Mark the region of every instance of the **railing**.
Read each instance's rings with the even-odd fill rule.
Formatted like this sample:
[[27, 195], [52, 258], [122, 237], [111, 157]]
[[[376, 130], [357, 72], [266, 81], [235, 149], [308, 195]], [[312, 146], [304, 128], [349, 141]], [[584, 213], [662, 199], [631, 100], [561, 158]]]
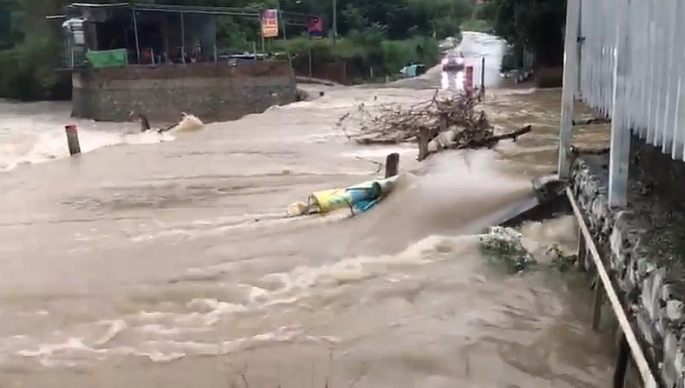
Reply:
[[[135, 52], [130, 53], [129, 59], [129, 64], [157, 65], [167, 63], [176, 63], [217, 62], [222, 59], [218, 52], [216, 45], [212, 46], [210, 54], [204, 53], [202, 45], [177, 47], [173, 50], [178, 51], [173, 55], [156, 52], [151, 48], [141, 48], [137, 60]], [[65, 48], [66, 52], [64, 63], [66, 69], [73, 69], [86, 66], [87, 60], [86, 54], [87, 50], [85, 47], [69, 47], [68, 44]]]
[[639, 345], [629, 320], [619, 299], [618, 295], [611, 282], [608, 272], [605, 267], [578, 205], [570, 188], [566, 188], [566, 196], [571, 204], [579, 227], [578, 266], [581, 271], [585, 271], [588, 266], [593, 266], [597, 274], [595, 283], [592, 322], [592, 330], [598, 330], [601, 317], [602, 300], [605, 293], [618, 324], [618, 328], [620, 335], [617, 361], [614, 372], [614, 387], [623, 388], [625, 382], [628, 363], [628, 355], [632, 356], [634, 363], [641, 377], [644, 388], [657, 388], [657, 384], [642, 350]]

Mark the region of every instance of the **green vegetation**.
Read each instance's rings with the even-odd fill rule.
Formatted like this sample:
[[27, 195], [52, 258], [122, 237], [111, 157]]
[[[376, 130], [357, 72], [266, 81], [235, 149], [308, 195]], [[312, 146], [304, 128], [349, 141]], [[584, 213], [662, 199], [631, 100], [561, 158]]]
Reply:
[[440, 57], [440, 51], [436, 40], [419, 36], [414, 38], [402, 40], [390, 40], [379, 34], [352, 33], [347, 37], [337, 41], [335, 45], [328, 39], [320, 39], [309, 42], [304, 36], [276, 43], [279, 48], [290, 52], [292, 56], [292, 65], [298, 74], [307, 74], [309, 65], [309, 44], [311, 44], [311, 51], [313, 67], [339, 62], [345, 62], [348, 76], [354, 82], [397, 74], [401, 68], [411, 62], [421, 63], [429, 65], [436, 64]]
[[[473, 14], [474, 0], [347, 0], [337, 2], [337, 19], [338, 41], [334, 48], [327, 39], [314, 42], [313, 57], [315, 61], [345, 61], [354, 76], [361, 78], [395, 73], [408, 62], [417, 61], [429, 64], [438, 59], [436, 39], [459, 35], [462, 22]], [[62, 64], [64, 46], [60, 29], [61, 20], [46, 20], [44, 16], [61, 14], [68, 0], [0, 0], [0, 65], [3, 69], [0, 79], [0, 98], [31, 100], [51, 98], [66, 74], [59, 76], [54, 70]], [[258, 21], [235, 17], [220, 17], [218, 23], [217, 47], [222, 52], [241, 52], [260, 45]], [[247, 7], [255, 9], [276, 8], [278, 0], [137, 0], [141, 3], [205, 6]], [[283, 11], [304, 13], [324, 16], [326, 31], [331, 31], [332, 1], [302, 0], [280, 0], [280, 6]], [[286, 26], [286, 36], [295, 38], [285, 43], [272, 43], [270, 48], [288, 48], [294, 56], [294, 64], [302, 70], [303, 62], [307, 64], [305, 39], [299, 38], [305, 30], [301, 27]], [[95, 3], [118, 3], [122, 0], [90, 0]]]
[[513, 68], [521, 66], [524, 49], [532, 53], [535, 59], [535, 66], [561, 66], [563, 62], [563, 43], [566, 9], [566, 0], [490, 0], [488, 4], [479, 7], [475, 12], [476, 18], [489, 21], [492, 25], [496, 34], [506, 40], [512, 47], [509, 55], [507, 68]]

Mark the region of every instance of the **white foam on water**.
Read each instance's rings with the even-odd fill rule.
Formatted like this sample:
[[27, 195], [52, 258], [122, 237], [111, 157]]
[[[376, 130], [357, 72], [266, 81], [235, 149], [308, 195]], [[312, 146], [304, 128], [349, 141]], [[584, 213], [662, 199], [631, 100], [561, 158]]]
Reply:
[[[23, 164], [32, 164], [45, 162], [69, 156], [65, 132], [63, 128], [57, 127], [53, 124], [38, 122], [30, 118], [18, 117], [14, 122], [16, 127], [0, 130], [0, 171], [9, 171]], [[81, 152], [86, 153], [105, 147], [125, 144], [130, 145], [152, 144], [175, 140], [179, 134], [196, 131], [203, 128], [204, 124], [194, 115], [185, 115], [171, 131], [159, 134], [154, 131], [146, 132], [124, 133], [120, 130], [131, 131], [131, 124], [117, 124], [118, 128], [109, 130], [97, 129], [97, 122], [80, 122], [78, 134]]]
[[162, 338], [137, 342], [134, 346], [114, 346], [107, 348], [97, 344], [87, 343], [83, 338], [73, 337], [68, 338], [62, 342], [44, 343], [33, 349], [18, 351], [15, 355], [26, 358], [34, 358], [41, 364], [46, 367], [74, 366], [91, 361], [95, 358], [100, 361], [111, 357], [132, 356], [145, 357], [154, 362], [164, 363], [179, 359], [188, 355], [222, 355], [246, 349], [263, 344], [268, 344], [288, 342], [333, 344], [340, 341], [335, 337], [306, 335], [297, 329], [281, 326], [272, 331], [264, 332], [248, 336], [213, 342], [167, 339]]
[[[68, 329], [53, 333], [47, 338], [17, 337], [0, 340], [0, 349], [6, 354], [36, 359], [46, 366], [76, 365], [93, 359], [97, 355], [105, 358], [119, 356], [143, 356], [155, 362], [167, 362], [190, 355], [213, 355], [230, 353], [260, 344], [295, 341], [299, 342], [332, 344], [340, 341], [337, 337], [307, 335], [297, 327], [279, 327], [274, 330], [237, 338], [231, 338], [216, 342], [188, 341], [188, 334], [193, 334], [194, 338], [203, 333], [221, 330], [220, 322], [240, 314], [248, 314], [287, 304], [298, 304], [311, 297], [316, 298], [323, 289], [334, 290], [352, 283], [375, 277], [387, 277], [388, 281], [397, 281], [406, 270], [406, 266], [420, 266], [439, 260], [447, 260], [459, 256], [461, 251], [472, 250], [478, 243], [477, 236], [449, 237], [436, 235], [428, 237], [411, 245], [397, 254], [389, 255], [348, 257], [335, 262], [316, 266], [299, 266], [288, 271], [268, 274], [258, 279], [257, 284], [238, 284], [235, 288], [243, 291], [242, 302], [212, 298], [191, 298], [180, 311], [176, 309], [152, 311], [142, 311], [112, 320], [104, 320], [76, 325]], [[215, 267], [192, 271], [196, 274], [203, 270], [207, 272], [221, 270]], [[130, 337], [126, 332], [139, 333]]]

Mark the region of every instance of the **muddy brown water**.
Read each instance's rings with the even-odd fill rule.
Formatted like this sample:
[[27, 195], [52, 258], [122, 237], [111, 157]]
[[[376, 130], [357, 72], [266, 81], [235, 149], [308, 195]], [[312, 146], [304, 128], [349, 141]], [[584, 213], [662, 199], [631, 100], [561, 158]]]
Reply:
[[[551, 268], [509, 275], [480, 256], [477, 234], [489, 215], [531, 195], [530, 178], [555, 169], [560, 91], [494, 90], [488, 94], [487, 108], [494, 121], [506, 128], [533, 123], [535, 132], [489, 151], [445, 153], [418, 165], [414, 146], [364, 147], [349, 144], [334, 122], [359, 103], [412, 102], [432, 96], [426, 84], [440, 85], [439, 74], [431, 73], [418, 80], [389, 87], [326, 88], [323, 98], [280, 107], [233, 122], [212, 124], [196, 134], [162, 136], [133, 134], [137, 125], [79, 122], [85, 155], [66, 159], [61, 127], [68, 119], [68, 107], [58, 104], [0, 105], [4, 129], [0, 135], [5, 170], [0, 180], [0, 387], [378, 387], [608, 387], [613, 359], [604, 339], [589, 330], [588, 291]], [[401, 153], [402, 175], [398, 191], [379, 207], [352, 219], [336, 214], [323, 218], [283, 219], [286, 206], [319, 189], [341, 187], [373, 178], [377, 162], [393, 151]], [[522, 226], [526, 245], [539, 253], [554, 242], [571, 249], [576, 239], [572, 219], [563, 218]], [[606, 141], [606, 130], [581, 128], [578, 140], [582, 145]], [[467, 42], [477, 42], [488, 54], [502, 43], [482, 35], [466, 36]]]

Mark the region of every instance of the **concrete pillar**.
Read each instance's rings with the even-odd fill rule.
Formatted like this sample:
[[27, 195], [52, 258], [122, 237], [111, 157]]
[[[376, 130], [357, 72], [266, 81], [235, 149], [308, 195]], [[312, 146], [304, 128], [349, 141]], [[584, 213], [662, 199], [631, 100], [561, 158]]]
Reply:
[[568, 0], [567, 7], [564, 54], [563, 84], [559, 141], [558, 166], [559, 179], [566, 179], [570, 178], [570, 150], [572, 139], [572, 127], [574, 96], [577, 84], [579, 66], [578, 57], [578, 30], [577, 26], [580, 15], [580, 0]]
[[626, 115], [629, 101], [626, 91], [626, 86], [629, 76], [630, 46], [629, 9], [633, 0], [619, 0], [623, 11], [618, 13], [618, 22], [616, 28], [616, 41], [613, 81], [611, 136], [611, 144], [609, 172], [609, 206], [620, 207], [627, 205], [627, 193], [631, 127]]

